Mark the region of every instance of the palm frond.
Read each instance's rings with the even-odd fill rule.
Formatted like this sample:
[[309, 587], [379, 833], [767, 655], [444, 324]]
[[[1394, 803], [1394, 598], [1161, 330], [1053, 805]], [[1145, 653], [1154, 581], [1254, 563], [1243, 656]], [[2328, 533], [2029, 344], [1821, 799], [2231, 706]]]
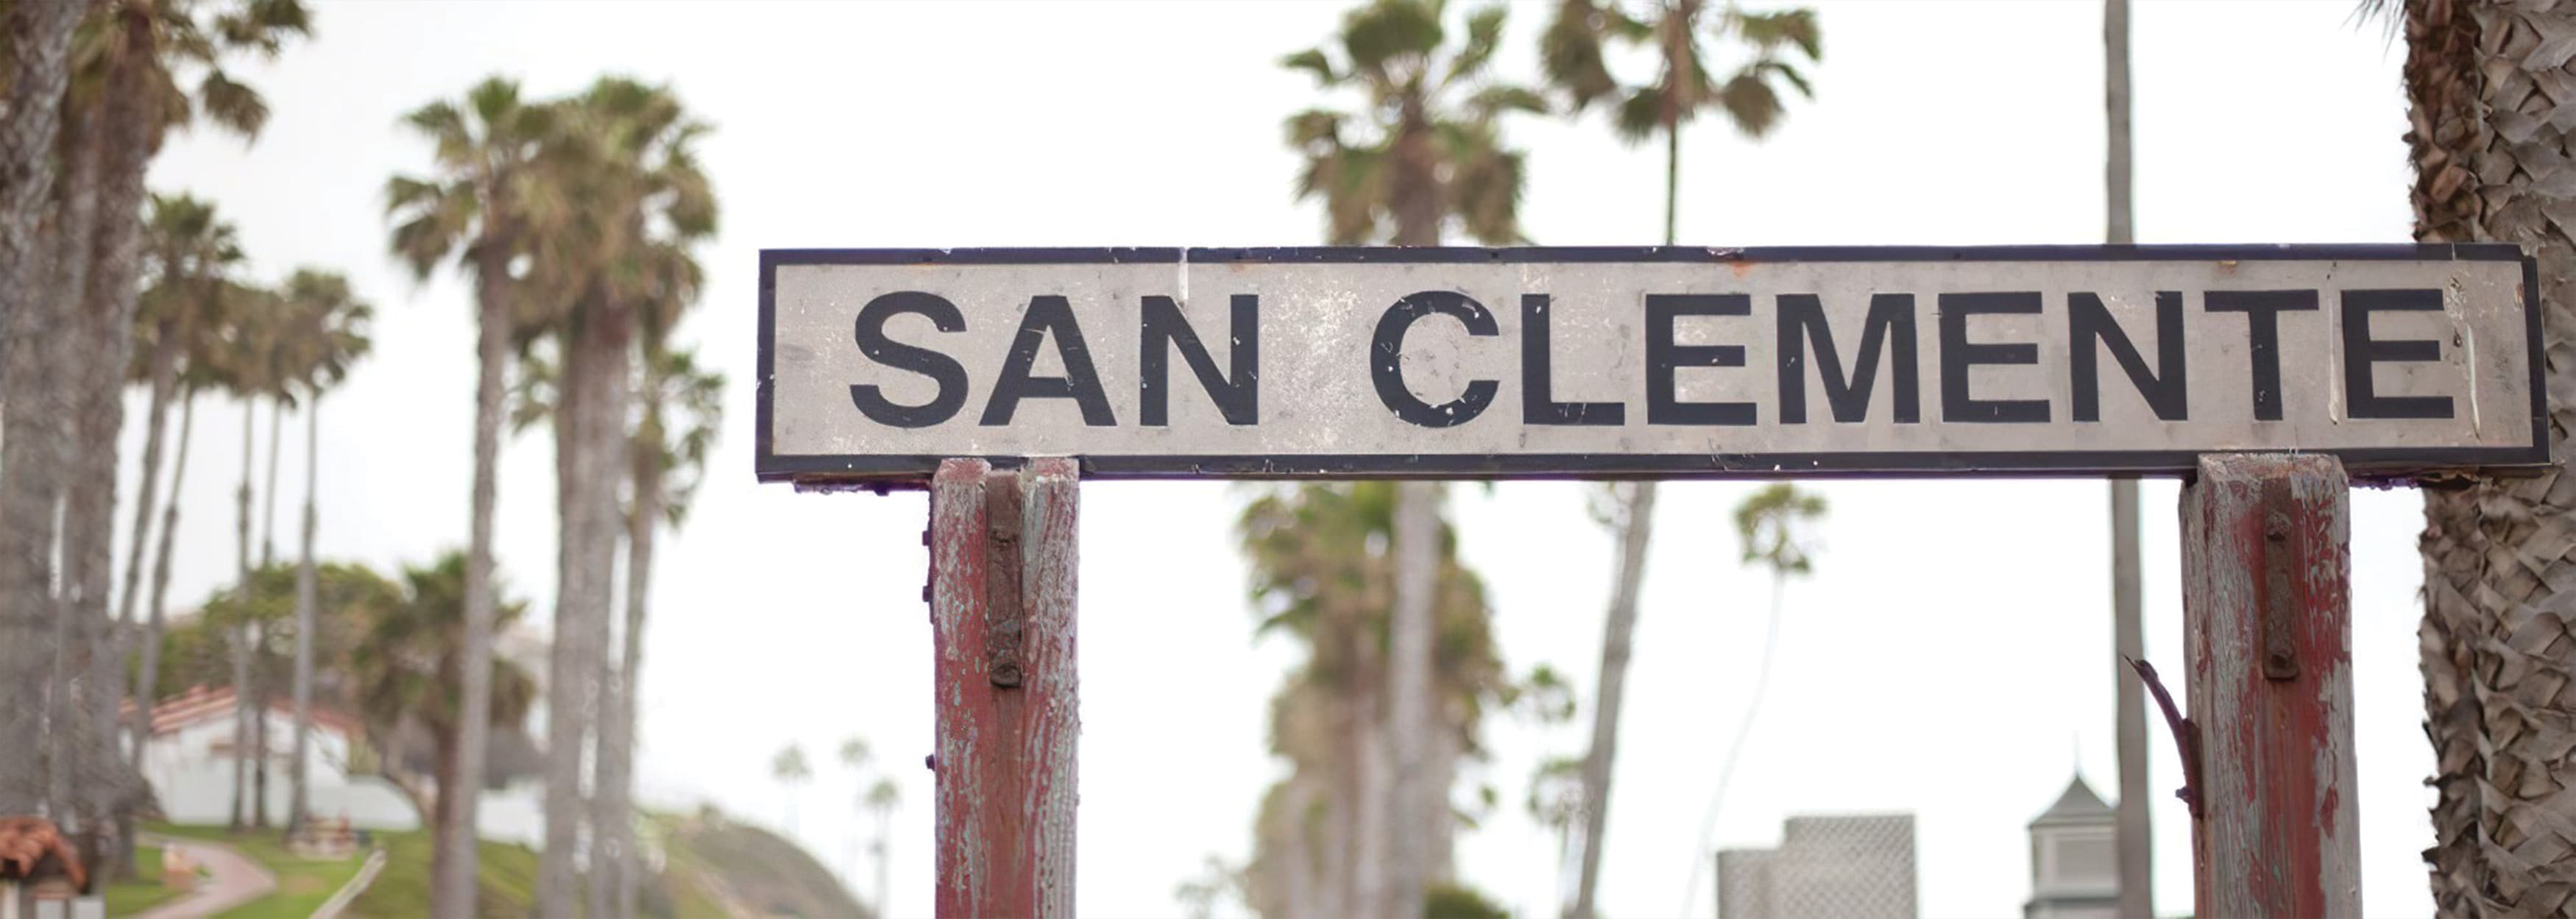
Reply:
[[1641, 86], [1633, 90], [1620, 102], [1613, 120], [1614, 130], [1623, 141], [1633, 144], [1640, 143], [1653, 137], [1662, 130], [1665, 107], [1661, 90], [1653, 86]]
[[1727, 14], [1730, 26], [1759, 52], [1767, 55], [1784, 46], [1794, 46], [1810, 61], [1821, 61], [1821, 32], [1813, 9], [1798, 8], [1766, 13], [1751, 13], [1733, 9]]
[[1547, 98], [1535, 91], [1524, 87], [1498, 84], [1484, 87], [1467, 100], [1467, 110], [1470, 117], [1481, 120], [1495, 118], [1507, 112], [1519, 112], [1538, 115], [1548, 114], [1550, 108]]
[[1355, 68], [1379, 74], [1387, 74], [1392, 64], [1420, 61], [1441, 45], [1445, 36], [1437, 5], [1423, 0], [1373, 0], [1354, 10], [1346, 18], [1343, 37], [1346, 54]]
[[1312, 76], [1319, 87], [1328, 87], [1338, 84], [1342, 78], [1335, 70], [1331, 61], [1320, 49], [1309, 48], [1283, 57], [1279, 62], [1280, 66], [1289, 70], [1306, 72]]
[[1549, 83], [1567, 96], [1570, 111], [1579, 111], [1618, 90], [1619, 84], [1607, 67], [1603, 40], [1611, 17], [1619, 15], [1614, 9], [1593, 0], [1562, 0], [1540, 40], [1541, 70]]
[[1442, 86], [1459, 86], [1482, 76], [1501, 44], [1507, 22], [1508, 8], [1498, 3], [1478, 8], [1467, 17], [1467, 40], [1452, 60]]
[[1738, 129], [1748, 137], [1760, 139], [1771, 130], [1783, 112], [1783, 105], [1776, 91], [1763, 79], [1761, 70], [1747, 70], [1731, 78], [1721, 87], [1718, 98], [1719, 106]]
[[200, 111], [218, 125], [246, 138], [256, 137], [269, 116], [269, 109], [260, 93], [248, 85], [233, 81], [220, 69], [209, 69], [200, 84], [197, 95]]

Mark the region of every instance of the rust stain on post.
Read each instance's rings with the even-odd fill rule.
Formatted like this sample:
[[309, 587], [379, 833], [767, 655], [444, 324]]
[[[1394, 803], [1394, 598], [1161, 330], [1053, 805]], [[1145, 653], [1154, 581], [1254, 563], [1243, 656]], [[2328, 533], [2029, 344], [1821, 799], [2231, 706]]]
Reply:
[[2347, 477], [2339, 461], [2322, 455], [2247, 454], [2202, 456], [2197, 480], [2184, 489], [2181, 503], [2189, 706], [2200, 737], [2199, 797], [2206, 810], [2194, 826], [2196, 915], [2241, 917], [2361, 915], [2352, 748]]
[[1071, 916], [1073, 909], [1075, 762], [1078, 731], [1074, 627], [1078, 470], [1069, 459], [1032, 459], [1023, 473], [996, 473], [982, 460], [943, 461], [932, 483], [932, 614], [935, 649], [938, 916]]

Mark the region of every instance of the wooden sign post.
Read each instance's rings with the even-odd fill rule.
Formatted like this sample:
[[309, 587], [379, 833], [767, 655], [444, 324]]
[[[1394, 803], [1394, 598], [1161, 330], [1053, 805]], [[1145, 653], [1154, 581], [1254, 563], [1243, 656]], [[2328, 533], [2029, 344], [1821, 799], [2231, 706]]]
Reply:
[[937, 850], [936, 914], [943, 917], [1071, 917], [1073, 910], [1078, 717], [1075, 624], [1077, 468], [1069, 458], [1031, 459], [1020, 472], [997, 471], [982, 458], [942, 462], [931, 485], [931, 611], [935, 649]]
[[2181, 499], [2187, 686], [2198, 761], [2192, 783], [2195, 916], [2264, 917], [2362, 916], [2350, 660], [2348, 483], [2342, 465], [2329, 455], [2240, 454], [2203, 456]]
[[2160, 688], [2192, 778], [2199, 916], [2358, 915], [2345, 476], [2397, 482], [2432, 473], [2501, 472], [2549, 465], [2534, 261], [2510, 245], [2196, 247], [1387, 249], [763, 250], [761, 263], [756, 474], [818, 488], [928, 487], [936, 665], [939, 916], [1070, 916], [1076, 804], [1075, 529], [1078, 478], [1541, 479], [2167, 475], [2182, 477], [2190, 725]]

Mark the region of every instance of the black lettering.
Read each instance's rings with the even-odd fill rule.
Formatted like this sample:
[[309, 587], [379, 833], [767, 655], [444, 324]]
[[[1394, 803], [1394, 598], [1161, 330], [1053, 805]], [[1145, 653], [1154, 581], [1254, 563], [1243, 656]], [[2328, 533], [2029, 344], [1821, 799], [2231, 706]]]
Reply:
[[2038, 348], [2035, 343], [1968, 343], [1965, 322], [1972, 315], [2032, 315], [2042, 312], [2043, 298], [2038, 291], [2010, 292], [1944, 293], [1938, 299], [1943, 415], [1944, 421], [1976, 423], [2045, 423], [2050, 419], [2049, 406], [2045, 400], [1980, 400], [1971, 396], [1969, 369], [1976, 365], [2036, 365]]
[[1422, 291], [1401, 299], [1387, 309], [1375, 329], [1370, 356], [1372, 379], [1381, 402], [1402, 420], [1421, 427], [1440, 428], [1460, 425], [1480, 415], [1494, 399], [1500, 385], [1494, 380], [1472, 380], [1459, 399], [1437, 406], [1422, 402], [1407, 388], [1400, 361], [1403, 339], [1414, 322], [1435, 312], [1457, 318], [1472, 336], [1486, 337], [1500, 334], [1493, 316], [1478, 301], [1453, 291]]
[[1917, 345], [1913, 295], [1888, 293], [1872, 295], [1857, 352], [1848, 371], [1842, 364], [1817, 294], [1783, 294], [1778, 297], [1777, 334], [1777, 371], [1782, 424], [1807, 423], [1806, 368], [1810, 341], [1825, 394], [1836, 423], [1864, 421], [1883, 351], [1890, 361], [1894, 422], [1911, 424], [1919, 421]]
[[1140, 361], [1140, 423], [1145, 426], [1168, 425], [1169, 377], [1169, 351], [1177, 348], [1228, 424], [1238, 426], [1256, 424], [1258, 416], [1258, 296], [1242, 293], [1231, 297], [1230, 374], [1220, 374], [1210, 353], [1188, 323], [1179, 306], [1170, 297], [1152, 296], [1143, 297]]
[[2247, 315], [2248, 351], [2251, 367], [2251, 401], [2257, 421], [2277, 421], [2283, 418], [2283, 395], [2280, 374], [2278, 315], [2290, 311], [2312, 311], [2317, 309], [2317, 292], [2313, 290], [2250, 290], [2246, 291], [2209, 291], [2204, 295], [2205, 310], [2209, 312], [2241, 312]]
[[2375, 393], [2374, 365], [2383, 362], [2427, 362], [2441, 359], [2441, 342], [2427, 339], [2391, 340], [2372, 338], [2369, 329], [2369, 315], [2374, 312], [2442, 311], [2442, 292], [2434, 289], [2344, 290], [2341, 305], [2341, 329], [2347, 414], [2350, 418], [2409, 419], [2445, 419], [2454, 417], [2454, 401], [2448, 396], [2383, 396]]
[[2107, 348], [2160, 421], [2187, 420], [2187, 395], [2185, 369], [2185, 343], [2182, 327], [2182, 294], [2177, 291], [2159, 291], [2155, 295], [2158, 359], [2155, 371], [2150, 371], [2134, 343], [2113, 318], [2097, 293], [2083, 292], [2070, 293], [2070, 349], [2074, 421], [2099, 422], [2099, 350]]
[[915, 406], [900, 405], [884, 397], [876, 384], [853, 384], [848, 388], [853, 405], [872, 422], [890, 427], [917, 428], [940, 424], [952, 418], [963, 405], [969, 386], [968, 374], [959, 362], [942, 352], [890, 340], [885, 333], [886, 323], [895, 316], [909, 314], [927, 317], [939, 333], [955, 333], [967, 328], [958, 307], [937, 295], [918, 291], [900, 291], [881, 295], [865, 304], [855, 320], [855, 340], [863, 355], [884, 366], [920, 373], [938, 386], [930, 402]]
[[1551, 337], [1548, 314], [1551, 298], [1546, 294], [1525, 294], [1522, 298], [1522, 381], [1524, 423], [1538, 425], [1617, 426], [1624, 423], [1624, 404], [1620, 402], [1555, 402], [1552, 394]]
[[1750, 314], [1750, 296], [1741, 294], [1648, 294], [1646, 300], [1648, 423], [1659, 425], [1753, 425], [1756, 421], [1755, 405], [1745, 402], [1683, 403], [1678, 400], [1675, 372], [1678, 367], [1740, 367], [1745, 365], [1745, 348], [1737, 345], [1684, 346], [1675, 342], [1675, 318], [1682, 316], [1744, 316]]
[[[1071, 307], [1064, 296], [1044, 295], [1033, 297], [1017, 331], [1014, 343], [978, 424], [986, 427], [1010, 424], [1020, 400], [1027, 398], [1072, 398], [1079, 406], [1085, 425], [1095, 427], [1114, 426], [1115, 419], [1095, 371]], [[1063, 377], [1031, 377], [1031, 373], [1040, 345], [1052, 338], [1067, 375]]]

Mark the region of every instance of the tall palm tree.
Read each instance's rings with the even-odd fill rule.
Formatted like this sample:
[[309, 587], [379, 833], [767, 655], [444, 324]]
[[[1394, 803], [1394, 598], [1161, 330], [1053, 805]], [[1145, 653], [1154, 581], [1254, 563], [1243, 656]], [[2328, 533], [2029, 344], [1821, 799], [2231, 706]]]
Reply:
[[[168, 411], [174, 395], [186, 401], [194, 396], [180, 393], [183, 366], [203, 357], [222, 319], [222, 310], [234, 285], [229, 276], [244, 260], [234, 226], [219, 217], [211, 203], [183, 195], [175, 197], [154, 196], [147, 224], [147, 257], [156, 279], [140, 300], [135, 337], [144, 347], [129, 369], [129, 378], [150, 387], [145, 444], [129, 552], [117, 619], [131, 623], [139, 599], [145, 547], [150, 545], [151, 515], [158, 503], [157, 487]], [[138, 763], [148, 735], [149, 681], [141, 680], [131, 732], [134, 762]], [[140, 644], [147, 674], [155, 657], [164, 615], [156, 597]], [[173, 476], [173, 505], [184, 468], [184, 462]], [[191, 418], [183, 417], [182, 460]]]
[[[1613, 110], [1613, 125], [1623, 140], [1638, 144], [1660, 133], [1666, 144], [1664, 243], [1677, 243], [1680, 137], [1684, 126], [1714, 108], [1747, 137], [1760, 139], [1785, 113], [1782, 85], [1805, 97], [1812, 92], [1794, 57], [1813, 63], [1821, 59], [1821, 34], [1813, 12], [1805, 8], [1759, 13], [1746, 11], [1731, 3], [1712, 11], [1705, 0], [1653, 0], [1636, 12], [1613, 0], [1563, 0], [1540, 43], [1542, 63], [1552, 85], [1568, 98], [1570, 112], [1579, 113], [1599, 102]], [[1582, 771], [1581, 864], [1576, 897], [1566, 915], [1588, 919], [1594, 913], [1620, 713], [1658, 487], [1649, 481], [1620, 486], [1622, 507], [1616, 512], [1620, 559], [1607, 616], [1591, 746]], [[1609, 44], [1640, 46], [1657, 60], [1657, 75], [1651, 82], [1624, 86], [1608, 67]], [[1745, 59], [1722, 83], [1713, 74], [1703, 52], [1703, 36], [1741, 44]]]
[[[549, 187], [530, 167], [540, 142], [552, 132], [553, 107], [523, 104], [516, 83], [496, 77], [478, 83], [458, 102], [438, 101], [408, 113], [404, 123], [433, 144], [435, 172], [427, 178], [393, 177], [386, 189], [388, 215], [396, 221], [391, 248], [424, 280], [452, 256], [475, 279], [479, 371], [477, 380], [470, 532], [463, 578], [461, 703], [467, 712], [488, 708], [492, 701], [489, 666], [494, 613], [492, 541], [504, 377], [514, 327], [512, 261], [524, 252], [525, 206], [548, 204]], [[440, 792], [430, 911], [442, 916], [472, 913], [479, 861], [472, 834], [479, 802], [479, 782]], [[459, 718], [455, 752], [458, 775], [481, 776], [488, 746], [488, 721], [481, 718]]]
[[[256, 406], [273, 385], [268, 381], [276, 363], [273, 358], [285, 310], [282, 296], [270, 289], [247, 289], [226, 322], [227, 383], [243, 410], [242, 479], [236, 492], [238, 589], [248, 596], [256, 573], [252, 563], [252, 496]], [[264, 798], [254, 800], [254, 770], [264, 773], [264, 754], [255, 735], [267, 720], [266, 709], [258, 704], [252, 659], [256, 648], [265, 642], [262, 623], [247, 617], [240, 619], [230, 639], [235, 700], [233, 799], [229, 825], [235, 832], [252, 825], [265, 825]]]
[[0, 374], [5, 374], [7, 342], [18, 306], [38, 293], [40, 225], [54, 182], [54, 155], [68, 80], [71, 37], [85, 10], [84, 3], [14, 3], [0, 17], [0, 60], [8, 61], [5, 95], [0, 95]]
[[[2429, 738], [2436, 756], [2432, 818], [2437, 844], [2426, 852], [2437, 911], [2446, 916], [2559, 914], [2569, 909], [2563, 881], [2576, 866], [2561, 790], [2576, 783], [2576, 769], [2561, 754], [2576, 742], [2559, 676], [2569, 666], [2570, 649], [2557, 637], [2569, 615], [2576, 546], [2558, 535], [2570, 527], [2567, 471], [2557, 467], [2528, 478], [2470, 479], [2425, 489], [2426, 527], [2421, 537], [2427, 614], [2421, 628]], [[2418, 240], [2434, 243], [2493, 241], [2517, 244], [2536, 257], [2549, 389], [2563, 394], [2576, 368], [2567, 361], [2576, 328], [2576, 239], [2549, 215], [2576, 206], [2567, 122], [2550, 118], [2555, 104], [2545, 89], [2563, 78], [2565, 57], [2554, 52], [2576, 42], [2576, 8], [2468, 0], [2382, 2], [2370, 6], [2397, 8], [2409, 50], [2403, 72], [2410, 109], [2408, 140], [2417, 175], [2411, 193]], [[2576, 400], [2551, 398], [2549, 436], [2552, 455], [2568, 457]]]
[[[1311, 75], [1325, 90], [1347, 90], [1361, 97], [1357, 114], [1326, 108], [1307, 109], [1287, 119], [1287, 141], [1305, 160], [1296, 185], [1297, 199], [1322, 199], [1331, 243], [1358, 244], [1383, 239], [1407, 246], [1436, 246], [1453, 218], [1472, 238], [1495, 244], [1521, 241], [1517, 210], [1523, 183], [1523, 155], [1502, 141], [1500, 123], [1509, 112], [1544, 112], [1547, 104], [1536, 92], [1492, 79], [1489, 69], [1503, 35], [1508, 10], [1497, 3], [1466, 14], [1463, 35], [1451, 46], [1444, 0], [1371, 0], [1345, 16], [1337, 56], [1320, 47], [1290, 54], [1282, 65]], [[1358, 838], [1390, 842], [1391, 852], [1361, 854], [1363, 862], [1386, 864], [1385, 900], [1370, 883], [1362, 912], [1416, 915], [1435, 873], [1436, 848], [1449, 834], [1420, 831], [1429, 821], [1447, 822], [1446, 789], [1425, 787], [1433, 772], [1432, 687], [1438, 486], [1426, 481], [1399, 485], [1393, 540], [1397, 569], [1390, 643], [1387, 718], [1379, 743], [1392, 754], [1392, 784], [1369, 811], [1385, 821]]]
[[[635, 868], [632, 802], [633, 763], [642, 645], [657, 530], [665, 524], [676, 529], [684, 522], [720, 425], [724, 376], [700, 367], [691, 350], [671, 350], [664, 341], [663, 323], [648, 310], [637, 390], [637, 419], [630, 449], [626, 606], [617, 661], [602, 682], [593, 838], [605, 841], [607, 871], [594, 870], [594, 891], [592, 915], [634, 915], [641, 880]], [[864, 740], [851, 739], [861, 745], [861, 763], [850, 763], [848, 745], [841, 752], [853, 770], [864, 764]]]
[[1753, 691], [1717, 773], [1716, 786], [1705, 812], [1699, 842], [1689, 853], [1690, 867], [1683, 910], [1686, 914], [1703, 867], [1714, 859], [1710, 841], [1735, 768], [1760, 709], [1770, 676], [1787, 581], [1810, 574], [1816, 545], [1811, 529], [1824, 517], [1828, 507], [1823, 497], [1783, 481], [1767, 486], [1744, 499], [1733, 512], [1742, 563], [1764, 569], [1771, 575], [1770, 606]]
[[[1284, 632], [1304, 642], [1308, 657], [1273, 698], [1270, 730], [1273, 753], [1289, 761], [1291, 775], [1271, 788], [1258, 821], [1249, 896], [1260, 913], [1273, 916], [1411, 915], [1389, 911], [1387, 893], [1370, 875], [1385, 831], [1426, 837], [1435, 879], [1448, 875], [1449, 847], [1458, 820], [1446, 805], [1416, 821], [1393, 826], [1380, 812], [1386, 737], [1383, 714], [1396, 561], [1374, 547], [1391, 545], [1398, 494], [1393, 482], [1285, 487], [1262, 495], [1246, 507], [1237, 526], [1252, 574], [1252, 604], [1265, 613], [1259, 630]], [[1443, 524], [1435, 542], [1440, 561], [1436, 592], [1435, 727], [1426, 787], [1446, 791], [1463, 757], [1475, 754], [1482, 712], [1505, 691], [1481, 580], [1457, 559], [1454, 535]]]
[[289, 834], [301, 829], [310, 805], [306, 759], [310, 746], [316, 592], [315, 536], [318, 523], [317, 507], [319, 406], [322, 395], [345, 380], [353, 365], [371, 349], [369, 330], [373, 307], [355, 297], [344, 275], [301, 268], [290, 277], [283, 288], [291, 327], [288, 335], [297, 385], [302, 389], [307, 427], [306, 489], [295, 597], [296, 644], [292, 690], [294, 732], [290, 770]]
[[558, 601], [548, 689], [548, 717], [547, 845], [540, 857], [536, 911], [551, 915], [571, 913], [575, 889], [574, 850], [585, 809], [580, 796], [584, 742], [592, 737], [611, 628], [612, 577], [620, 528], [617, 485], [627, 464], [633, 359], [645, 313], [684, 306], [694, 295], [697, 270], [690, 248], [714, 232], [716, 213], [711, 189], [695, 158], [695, 143], [707, 131], [667, 89], [614, 77], [602, 79], [569, 106], [565, 123], [549, 145], [546, 169], [577, 205], [539, 216], [534, 225], [530, 286], [560, 308], [547, 324], [564, 362], [552, 416], [557, 440], [558, 505], [561, 522]]

